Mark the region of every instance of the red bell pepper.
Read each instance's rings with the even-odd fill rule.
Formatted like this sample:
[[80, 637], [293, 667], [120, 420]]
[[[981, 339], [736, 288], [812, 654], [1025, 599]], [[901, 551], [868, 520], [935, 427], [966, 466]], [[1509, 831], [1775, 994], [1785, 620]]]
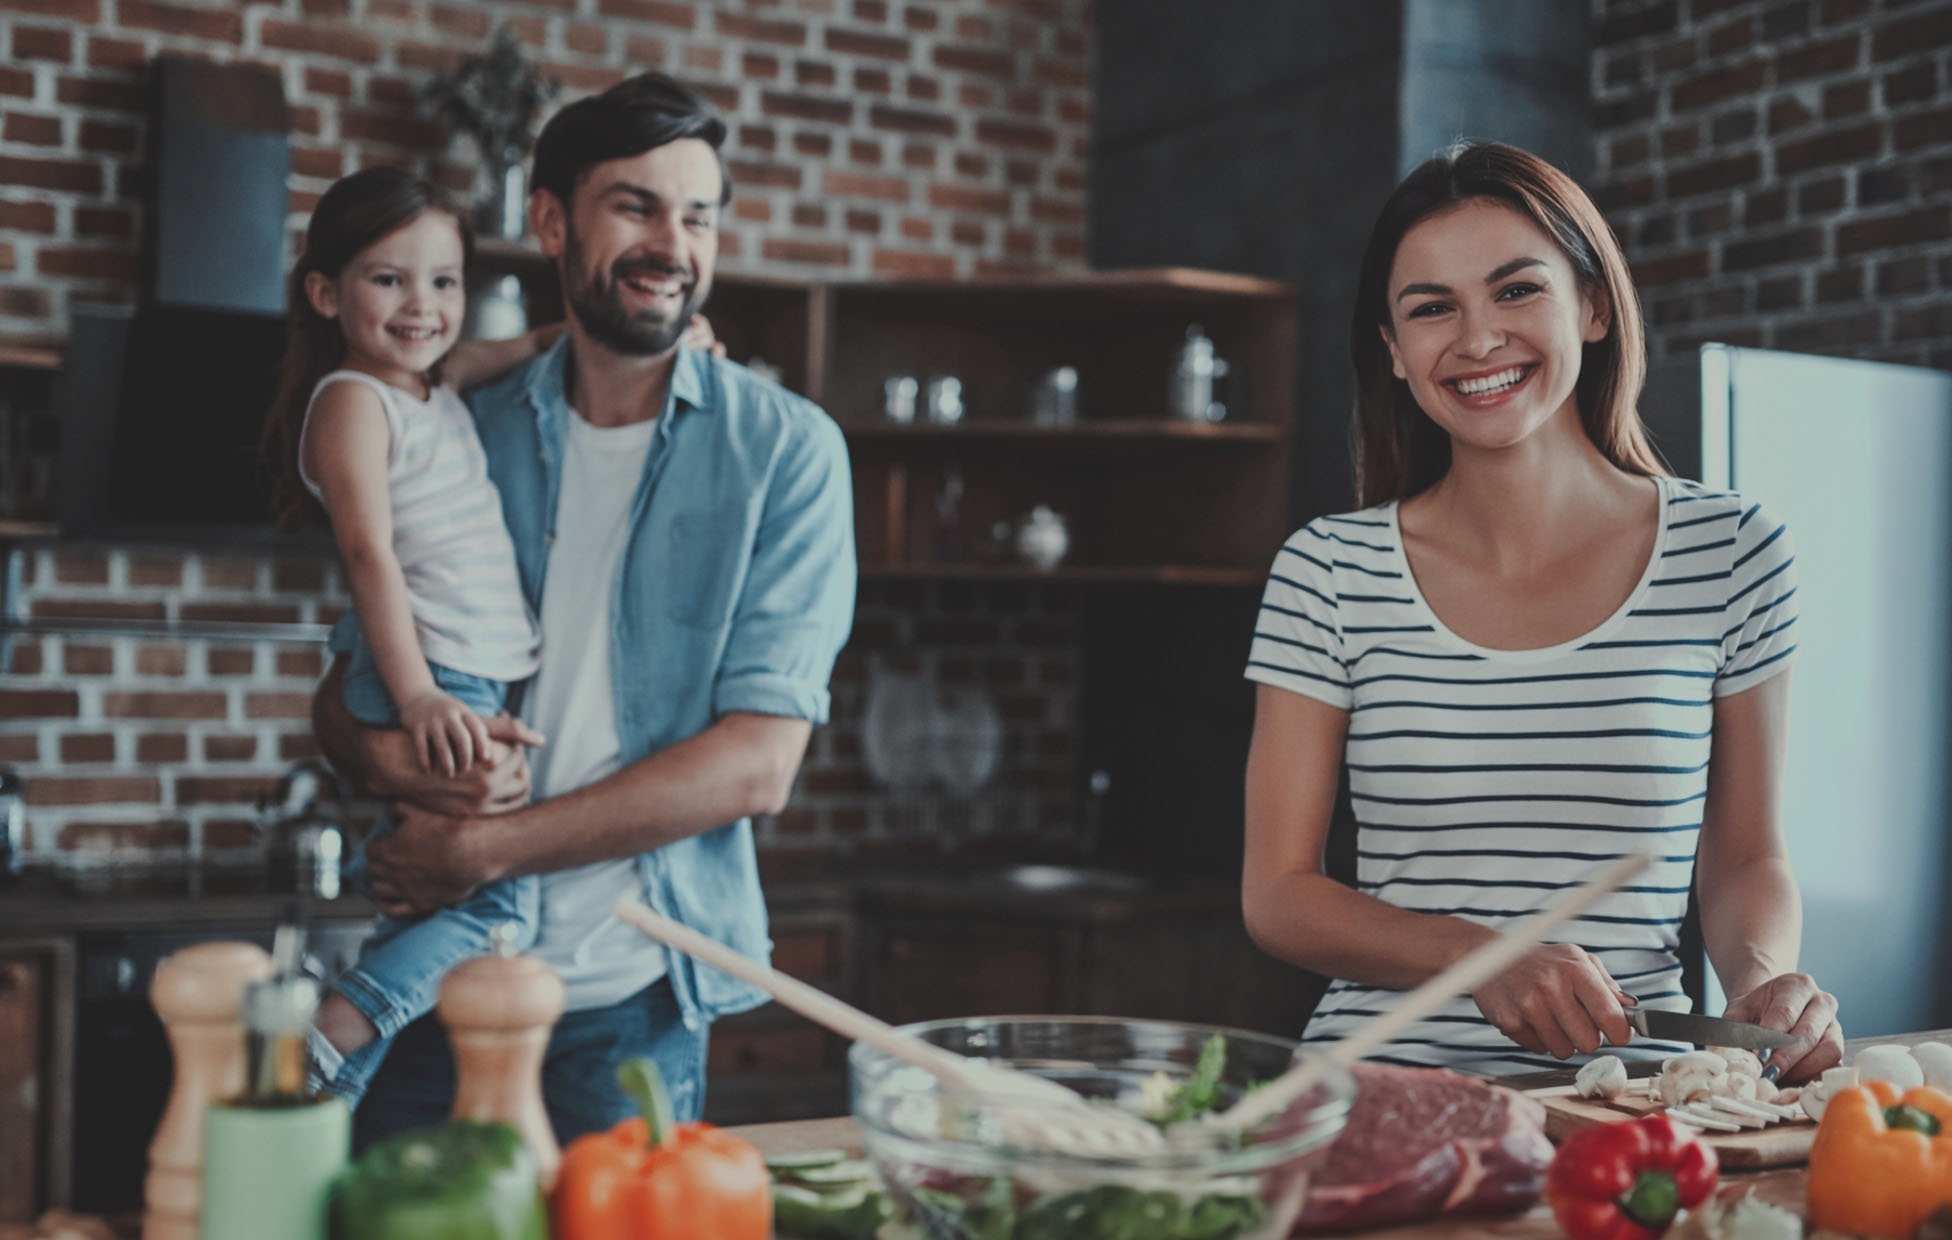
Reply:
[[1633, 1120], [1596, 1126], [1574, 1133], [1561, 1144], [1548, 1171], [1545, 1192], [1560, 1227], [1571, 1240], [1654, 1240], [1672, 1223], [1678, 1211], [1706, 1201], [1718, 1183], [1718, 1165], [1711, 1150], [1661, 1113]]
[[618, 1069], [619, 1084], [637, 1099], [644, 1115], [623, 1121], [609, 1131], [578, 1136], [565, 1151], [551, 1195], [552, 1237], [560, 1240], [769, 1240], [772, 1220], [771, 1177], [757, 1148], [706, 1123], [676, 1123], [656, 1065], [643, 1059], [626, 1062]]

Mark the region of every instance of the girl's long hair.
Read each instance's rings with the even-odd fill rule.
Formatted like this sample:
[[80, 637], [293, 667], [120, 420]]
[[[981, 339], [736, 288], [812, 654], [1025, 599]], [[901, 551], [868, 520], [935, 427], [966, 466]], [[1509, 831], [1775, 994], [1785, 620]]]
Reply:
[[1647, 368], [1640, 304], [1618, 241], [1596, 207], [1572, 179], [1539, 157], [1501, 143], [1466, 141], [1420, 165], [1400, 183], [1383, 206], [1364, 252], [1351, 328], [1351, 353], [1356, 373], [1356, 459], [1359, 502], [1363, 507], [1414, 496], [1443, 478], [1451, 463], [1450, 437], [1418, 405], [1407, 383], [1395, 377], [1382, 331], [1392, 331], [1388, 282], [1398, 245], [1410, 229], [1425, 218], [1468, 201], [1487, 199], [1515, 208], [1553, 238], [1570, 262], [1583, 289], [1600, 293], [1611, 317], [1605, 337], [1584, 347], [1575, 396], [1586, 433], [1609, 461], [1628, 472], [1654, 477], [1667, 472], [1650, 443], [1636, 406]]
[[317, 313], [305, 290], [307, 276], [315, 271], [335, 281], [354, 256], [430, 211], [442, 211], [454, 220], [462, 240], [464, 267], [473, 259], [473, 236], [466, 217], [453, 209], [431, 183], [399, 168], [381, 166], [364, 169], [338, 180], [319, 200], [308, 224], [304, 250], [290, 276], [288, 288], [287, 337], [276, 394], [261, 436], [261, 454], [275, 476], [272, 493], [273, 512], [280, 526], [289, 529], [320, 522], [324, 511], [304, 485], [299, 470], [300, 437], [312, 393], [320, 378], [343, 364], [347, 352], [340, 324]]

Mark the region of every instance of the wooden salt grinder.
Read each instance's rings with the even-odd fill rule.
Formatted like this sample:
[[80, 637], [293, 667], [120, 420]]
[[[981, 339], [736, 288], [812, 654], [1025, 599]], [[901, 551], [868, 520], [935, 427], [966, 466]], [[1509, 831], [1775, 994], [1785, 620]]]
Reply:
[[238, 1095], [245, 1086], [244, 1035], [239, 1014], [246, 986], [272, 975], [272, 957], [257, 945], [241, 942], [213, 942], [194, 945], [172, 954], [157, 967], [150, 989], [151, 1002], [166, 1029], [173, 1056], [173, 1084], [164, 1114], [148, 1150], [149, 1171], [145, 1181], [141, 1240], [198, 1240], [200, 1222], [204, 1115], [210, 1103]]
[[442, 983], [436, 1011], [448, 1030], [456, 1062], [457, 1084], [452, 1116], [457, 1119], [504, 1121], [516, 1130], [536, 1160], [544, 1190], [552, 1186], [561, 1154], [541, 1098], [541, 1064], [552, 1027], [564, 1009], [565, 993], [560, 979], [536, 957], [513, 954], [512, 935], [497, 927], [497, 953], [468, 959], [450, 971]]

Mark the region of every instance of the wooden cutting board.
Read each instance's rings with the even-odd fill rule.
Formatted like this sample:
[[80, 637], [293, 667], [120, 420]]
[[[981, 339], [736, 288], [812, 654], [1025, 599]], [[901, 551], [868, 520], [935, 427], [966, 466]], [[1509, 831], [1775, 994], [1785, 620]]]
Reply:
[[[1806, 1119], [1773, 1124], [1761, 1129], [1748, 1129], [1738, 1133], [1701, 1132], [1702, 1141], [1714, 1150], [1721, 1168], [1739, 1170], [1799, 1165], [1807, 1161], [1817, 1125]], [[1573, 1132], [1598, 1124], [1610, 1123], [1662, 1109], [1657, 1098], [1638, 1092], [1645, 1086], [1636, 1080], [1632, 1093], [1608, 1102], [1579, 1097], [1571, 1085], [1526, 1091], [1545, 1106], [1547, 1136], [1556, 1143]]]

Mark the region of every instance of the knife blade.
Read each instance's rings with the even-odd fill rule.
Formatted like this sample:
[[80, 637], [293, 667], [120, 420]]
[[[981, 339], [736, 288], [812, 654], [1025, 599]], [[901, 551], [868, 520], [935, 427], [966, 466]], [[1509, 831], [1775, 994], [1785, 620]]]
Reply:
[[1786, 1032], [1755, 1024], [1689, 1013], [1647, 1008], [1624, 1008], [1629, 1026], [1642, 1036], [1691, 1043], [1701, 1046], [1720, 1046], [1758, 1051], [1774, 1049], [1788, 1044], [1794, 1039]]

